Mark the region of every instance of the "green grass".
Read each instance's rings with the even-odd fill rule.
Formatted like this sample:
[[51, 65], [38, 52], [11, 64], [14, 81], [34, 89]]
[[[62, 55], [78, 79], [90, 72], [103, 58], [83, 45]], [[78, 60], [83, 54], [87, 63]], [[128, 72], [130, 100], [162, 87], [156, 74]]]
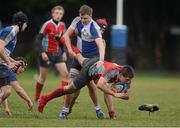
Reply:
[[[92, 102], [89, 97], [87, 88], [86, 87], [81, 90], [80, 96], [78, 99], [79, 103], [74, 106], [72, 114], [69, 116], [68, 120], [58, 120], [57, 115], [58, 117], [59, 111], [63, 105], [63, 98], [58, 98], [52, 101], [46, 106], [43, 114], [37, 113], [37, 104], [34, 104], [34, 109], [28, 112], [26, 103], [13, 91], [9, 99], [10, 108], [12, 112], [13, 116], [9, 117], [5, 116], [1, 111], [0, 114], [0, 126], [18, 127], [21, 126], [30, 126], [34, 127], [37, 126], [41, 126], [56, 127], [54, 126], [63, 127], [69, 127], [67, 126], [76, 127], [80, 126], [85, 127], [105, 127], [136, 126], [180, 126], [180, 99], [179, 101], [180, 93], [180, 76], [176, 75], [176, 76], [160, 74], [150, 73], [137, 73], [135, 77], [132, 82], [132, 94], [130, 100], [126, 101], [120, 100], [114, 98], [114, 103], [115, 109], [117, 113], [118, 119], [116, 120], [109, 120], [106, 107], [103, 101], [103, 93], [100, 91], [98, 91], [99, 97], [100, 102], [103, 109], [106, 113], [106, 119], [101, 120], [97, 119], [95, 113], [94, 108]], [[33, 100], [35, 81], [33, 75], [37, 72], [33, 71], [28, 71], [23, 74], [17, 77], [19, 81], [30, 96]], [[54, 75], [55, 74], [50, 73], [46, 82], [43, 92], [44, 94], [49, 91], [59, 86], [59, 78]], [[160, 106], [160, 111], [150, 114], [150, 117], [148, 112], [142, 112], [137, 109], [139, 105], [144, 103], [158, 103]]]

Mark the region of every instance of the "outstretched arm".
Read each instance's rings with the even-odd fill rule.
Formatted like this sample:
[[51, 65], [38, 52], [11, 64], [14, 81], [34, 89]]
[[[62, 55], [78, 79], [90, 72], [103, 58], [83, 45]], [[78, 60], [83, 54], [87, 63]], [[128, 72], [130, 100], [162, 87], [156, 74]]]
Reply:
[[71, 44], [70, 38], [74, 33], [74, 29], [73, 29], [70, 27], [69, 27], [63, 36], [65, 41], [65, 44], [67, 48], [69, 55], [73, 57], [75, 56], [75, 54], [72, 49]]
[[19, 96], [27, 102], [29, 109], [30, 111], [32, 109], [33, 105], [33, 104], [30, 98], [26, 92], [19, 84], [17, 81], [13, 81], [12, 83], [11, 81], [11, 84], [13, 88]]
[[128, 88], [127, 92], [123, 93], [125, 92], [119, 93], [115, 92], [111, 90], [111, 89], [106, 86], [107, 81], [105, 81], [107, 80], [102, 77], [100, 77], [99, 81], [98, 79], [97, 87], [103, 91], [105, 93], [109, 94], [113, 96], [121, 99], [128, 100], [129, 99], [130, 91]]
[[96, 41], [96, 43], [99, 49], [99, 58], [102, 62], [104, 59], [105, 53], [105, 49], [102, 38], [97, 38]]
[[113, 96], [117, 95], [114, 93], [116, 92], [114, 92], [106, 86], [107, 82], [103, 77], [100, 77], [100, 78], [97, 83], [97, 87], [105, 93], [109, 94]]

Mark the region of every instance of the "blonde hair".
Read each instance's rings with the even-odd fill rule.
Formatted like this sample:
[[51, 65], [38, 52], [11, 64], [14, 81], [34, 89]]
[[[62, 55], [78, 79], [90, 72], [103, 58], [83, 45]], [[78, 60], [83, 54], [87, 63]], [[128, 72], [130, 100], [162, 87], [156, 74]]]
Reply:
[[58, 5], [56, 6], [55, 6], [51, 9], [51, 13], [52, 13], [56, 10], [62, 10], [64, 13], [64, 8], [62, 6]]

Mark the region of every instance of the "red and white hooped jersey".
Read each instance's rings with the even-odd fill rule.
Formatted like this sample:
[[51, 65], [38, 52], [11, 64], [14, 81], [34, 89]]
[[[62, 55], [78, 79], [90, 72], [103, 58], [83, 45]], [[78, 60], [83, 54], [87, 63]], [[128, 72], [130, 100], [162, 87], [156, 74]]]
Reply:
[[55, 24], [53, 20], [51, 18], [50, 20], [44, 23], [40, 31], [40, 34], [43, 34], [42, 45], [43, 49], [47, 52], [58, 52], [59, 48], [59, 46], [58, 41], [54, 38], [57, 34], [60, 38], [65, 31], [65, 24], [62, 22], [57, 23], [59, 24]]

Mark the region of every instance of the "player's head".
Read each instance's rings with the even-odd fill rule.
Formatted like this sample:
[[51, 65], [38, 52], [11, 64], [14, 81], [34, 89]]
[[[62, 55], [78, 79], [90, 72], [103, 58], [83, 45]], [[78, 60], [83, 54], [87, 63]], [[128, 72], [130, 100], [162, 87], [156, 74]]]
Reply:
[[79, 14], [81, 18], [81, 22], [86, 25], [87, 24], [91, 21], [91, 17], [92, 17], [93, 10], [90, 6], [86, 5], [82, 5], [79, 10]]
[[21, 11], [18, 12], [13, 15], [12, 21], [13, 25], [18, 25], [19, 27], [19, 31], [24, 31], [27, 26], [28, 20], [28, 18], [26, 14]]
[[120, 71], [119, 80], [119, 81], [123, 83], [125, 83], [131, 80], [134, 76], [134, 70], [131, 66], [127, 65], [125, 65], [125, 67], [124, 65]]
[[106, 29], [108, 25], [106, 19], [105, 18], [103, 19], [97, 19], [96, 22], [99, 26], [102, 33], [104, 33], [104, 32]]
[[64, 8], [62, 6], [58, 5], [58, 6], [53, 7], [51, 11], [52, 18], [56, 21], [58, 21], [59, 22], [62, 18], [64, 14]]

